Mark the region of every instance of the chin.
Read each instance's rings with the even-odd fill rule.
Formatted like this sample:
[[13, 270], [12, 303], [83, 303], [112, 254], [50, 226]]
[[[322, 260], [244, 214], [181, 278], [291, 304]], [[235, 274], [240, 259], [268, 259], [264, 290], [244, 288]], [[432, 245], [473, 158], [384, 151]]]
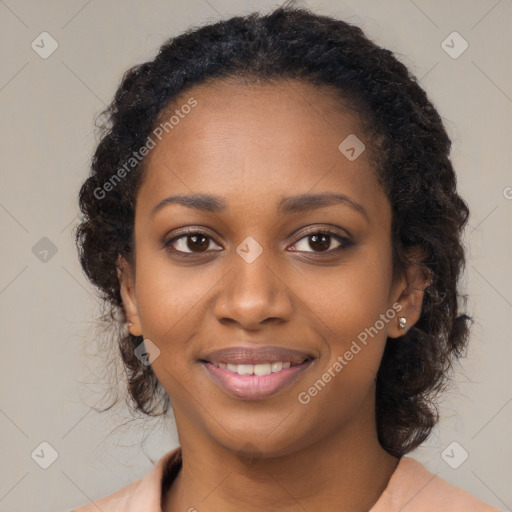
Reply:
[[241, 458], [250, 461], [254, 461], [261, 458], [274, 458], [287, 456], [304, 448], [308, 445], [307, 439], [312, 438], [305, 432], [301, 433], [298, 429], [291, 426], [284, 427], [277, 422], [267, 424], [259, 423], [256, 429], [254, 421], [250, 429], [243, 425], [228, 425], [221, 432], [211, 433], [213, 438], [226, 449], [231, 451]]

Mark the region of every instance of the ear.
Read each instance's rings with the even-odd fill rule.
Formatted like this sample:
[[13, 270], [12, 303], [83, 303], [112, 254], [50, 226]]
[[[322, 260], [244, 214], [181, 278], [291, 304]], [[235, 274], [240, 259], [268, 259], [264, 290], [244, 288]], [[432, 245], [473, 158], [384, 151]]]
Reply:
[[120, 285], [120, 292], [123, 303], [124, 310], [126, 314], [127, 321], [132, 324], [128, 329], [131, 334], [135, 336], [143, 335], [138, 314], [137, 304], [135, 290], [135, 284], [132, 267], [126, 259], [119, 254], [116, 265], [118, 278]]
[[[421, 265], [425, 258], [425, 253], [418, 245], [408, 250], [407, 254], [410, 262], [406, 269], [401, 270], [399, 276], [394, 282], [392, 295], [394, 302], [401, 306], [400, 310], [395, 306], [397, 312], [396, 321], [391, 322], [388, 334], [389, 338], [397, 338], [405, 334], [418, 320], [421, 315], [424, 290], [433, 282], [430, 273], [427, 268]], [[404, 317], [406, 320], [405, 328], [399, 328], [398, 317]]]

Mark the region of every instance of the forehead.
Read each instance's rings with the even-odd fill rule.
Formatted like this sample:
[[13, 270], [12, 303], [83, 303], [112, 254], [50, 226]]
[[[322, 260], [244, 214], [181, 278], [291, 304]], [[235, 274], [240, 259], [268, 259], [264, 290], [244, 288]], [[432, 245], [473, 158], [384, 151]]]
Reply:
[[[371, 142], [365, 138], [357, 113], [346, 109], [341, 99], [333, 89], [294, 80], [286, 80], [264, 84], [249, 84], [228, 80], [195, 86], [178, 97], [162, 117], [163, 123], [174, 115], [174, 124], [169, 124], [147, 159], [144, 179], [139, 195], [140, 207], [149, 210], [152, 204], [172, 193], [208, 193], [228, 197], [228, 203], [246, 203], [249, 199], [267, 204], [279, 196], [318, 192], [335, 191], [355, 196], [361, 201], [373, 202], [376, 194], [383, 196], [375, 176], [369, 153], [366, 149], [354, 160], [349, 160], [340, 149], [340, 143], [354, 136], [367, 147]], [[196, 101], [194, 108], [182, 107], [192, 104]]]

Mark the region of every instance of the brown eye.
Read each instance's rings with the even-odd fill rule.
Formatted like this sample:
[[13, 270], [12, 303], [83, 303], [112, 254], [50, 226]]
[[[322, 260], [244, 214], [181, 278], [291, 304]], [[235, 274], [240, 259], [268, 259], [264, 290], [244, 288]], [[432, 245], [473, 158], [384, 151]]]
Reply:
[[[341, 236], [338, 234], [329, 230], [316, 230], [301, 238], [293, 247], [300, 252], [327, 253], [335, 252], [339, 249], [345, 248], [351, 245], [350, 239]], [[331, 247], [334, 240], [337, 244], [337, 246]]]
[[321, 251], [322, 252], [328, 250], [331, 242], [331, 236], [323, 233], [313, 235], [309, 235], [309, 245], [312, 249]]
[[205, 252], [213, 241], [209, 235], [200, 231], [191, 231], [173, 238], [164, 244], [167, 247], [172, 247], [173, 252], [190, 254], [193, 253], [200, 253]]
[[197, 250], [202, 252], [208, 248], [209, 244], [208, 238], [202, 235], [189, 235], [186, 237], [187, 241], [187, 248], [193, 251]]

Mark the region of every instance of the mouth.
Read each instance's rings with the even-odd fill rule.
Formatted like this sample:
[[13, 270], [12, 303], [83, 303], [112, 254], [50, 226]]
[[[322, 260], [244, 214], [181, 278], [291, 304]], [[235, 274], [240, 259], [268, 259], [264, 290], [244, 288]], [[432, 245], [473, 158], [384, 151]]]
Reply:
[[211, 380], [223, 390], [235, 398], [247, 400], [261, 400], [272, 396], [291, 385], [311, 366], [315, 359], [312, 355], [297, 351], [276, 347], [262, 347], [257, 349], [244, 347], [235, 347], [214, 352], [198, 360]]
[[[226, 369], [231, 372], [240, 375], [252, 375], [261, 376], [273, 373], [278, 373], [285, 369], [301, 365], [312, 358], [307, 358], [299, 363], [293, 363], [290, 361], [268, 362], [253, 364], [238, 364], [219, 362], [220, 363], [211, 362], [216, 368]], [[202, 362], [210, 363], [209, 361], [204, 361]]]

